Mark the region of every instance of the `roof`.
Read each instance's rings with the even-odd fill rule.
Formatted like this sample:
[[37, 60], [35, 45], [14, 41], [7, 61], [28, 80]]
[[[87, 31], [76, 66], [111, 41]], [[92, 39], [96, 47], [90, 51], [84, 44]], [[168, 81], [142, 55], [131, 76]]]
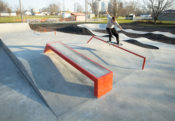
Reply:
[[85, 14], [83, 13], [78, 13], [75, 12], [71, 13], [71, 15], [80, 16], [85, 16]]
[[164, 13], [175, 13], [175, 10], [166, 10], [164, 11], [162, 12]]

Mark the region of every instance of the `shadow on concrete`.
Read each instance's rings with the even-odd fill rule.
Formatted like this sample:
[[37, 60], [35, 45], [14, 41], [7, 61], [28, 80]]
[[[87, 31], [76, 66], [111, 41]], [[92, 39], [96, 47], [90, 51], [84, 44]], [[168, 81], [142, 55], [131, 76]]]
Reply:
[[74, 49], [83, 50], [85, 50], [91, 53], [92, 54], [105, 64], [111, 66], [120, 68], [125, 69], [137, 69], [139, 68], [135, 68], [123, 67], [118, 65], [114, 65], [109, 63], [102, 58], [93, 51], [96, 51], [96, 49], [86, 48], [88, 47], [83, 47], [72, 45], [71, 45]]
[[[61, 73], [59, 68], [56, 67], [56, 66], [51, 60], [48, 56], [41, 54], [38, 57], [33, 60], [30, 60], [29, 63], [32, 68], [31, 70], [35, 79], [38, 88], [43, 90], [52, 92], [57, 93], [59, 93], [63, 95], [74, 96], [79, 97], [90, 98], [94, 98], [93, 93], [93, 87], [89, 86], [84, 84], [82, 80], [84, 79], [79, 76], [83, 76], [80, 74], [74, 73], [71, 69], [70, 71], [68, 66], [68, 69], [64, 64], [60, 63], [66, 68], [62, 67], [60, 68], [65, 70], [63, 71], [68, 74], [65, 75], [68, 76], [72, 77], [72, 80], [68, 81], [64, 78], [63, 73]], [[71, 81], [73, 82], [70, 82]], [[77, 83], [78, 82], [80, 83]]]
[[129, 43], [132, 44], [137, 45], [137, 46], [149, 49], [159, 49], [159, 48], [153, 45], [145, 44], [138, 41], [134, 39], [127, 39], [129, 40], [124, 40], [124, 41]]
[[[51, 60], [48, 56], [42, 54], [43, 50], [29, 50], [28, 47], [32, 48], [36, 48], [43, 49], [43, 46], [34, 46], [28, 45], [30, 46], [8, 46], [11, 48], [18, 48], [22, 49], [22, 51], [18, 51], [14, 53], [28, 62], [25, 64], [28, 73], [32, 75], [30, 75], [34, 80], [36, 85], [39, 89], [40, 90], [51, 91], [49, 92], [59, 93], [63, 95], [74, 96], [79, 97], [90, 98], [94, 98], [93, 94], [93, 90], [94, 90], [92, 86], [84, 85], [87, 82], [80, 81], [83, 79], [80, 77], [78, 77], [82, 75], [76, 75], [76, 73], [71, 72], [70, 75], [71, 76], [75, 76], [77, 80], [73, 80], [74, 82], [70, 82], [65, 79], [62, 74], [56, 66]], [[61, 68], [69, 71], [71, 71], [70, 70], [65, 67], [66, 68]], [[26, 53], [29, 55], [24, 55], [24, 53]], [[80, 84], [76, 83], [76, 82], [80, 82]], [[31, 56], [33, 57], [35, 58], [31, 58]]]
[[15, 45], [11, 46], [7, 46], [10, 48], [18, 48], [28, 50], [27, 48], [29, 47], [30, 49], [30, 47], [33, 48], [37, 48], [38, 50], [38, 48], [43, 50], [44, 47], [42, 46], [36, 46], [30, 45], [26, 45], [18, 46]]
[[[0, 73], [1, 77], [0, 75], [0, 83], [15, 91], [20, 94], [21, 94], [26, 97], [31, 99], [43, 105], [43, 106], [47, 106], [38, 98], [37, 97], [37, 96], [34, 91], [32, 87], [31, 87], [29, 83], [26, 79], [24, 75], [19, 70], [16, 66], [12, 59], [11, 58], [3, 48], [1, 42], [0, 44], [0, 71], [1, 69]], [[10, 89], [6, 90], [9, 91], [9, 90]]]

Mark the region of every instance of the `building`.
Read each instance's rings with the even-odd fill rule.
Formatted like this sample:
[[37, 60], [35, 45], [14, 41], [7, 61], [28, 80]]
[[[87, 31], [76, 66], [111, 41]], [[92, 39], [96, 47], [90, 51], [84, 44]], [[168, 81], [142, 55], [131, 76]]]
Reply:
[[41, 12], [41, 14], [47, 16], [51, 14], [48, 12]]
[[37, 9], [31, 9], [32, 16], [33, 15], [35, 15], [40, 13], [41, 12]]
[[0, 16], [17, 16], [15, 12], [9, 13], [7, 13], [3, 12], [5, 13], [0, 13]]
[[89, 13], [88, 16], [89, 19], [91, 19], [95, 18], [95, 14], [91, 13]]
[[151, 20], [152, 19], [151, 14], [142, 14], [141, 16], [140, 14], [140, 19], [143, 20]]
[[61, 16], [62, 14], [62, 18], [70, 18], [71, 16], [71, 12], [67, 11], [63, 11], [65, 12], [62, 12]]
[[135, 14], [129, 14], [129, 15], [125, 17], [125, 19], [132, 20], [135, 18]]
[[163, 11], [158, 18], [158, 20], [164, 20], [171, 21], [175, 21], [175, 10], [165, 10], [167, 11]]
[[72, 19], [76, 21], [85, 21], [85, 14], [83, 13], [71, 13]]
[[32, 15], [31, 11], [28, 11], [28, 10], [24, 12], [24, 14], [29, 16]]

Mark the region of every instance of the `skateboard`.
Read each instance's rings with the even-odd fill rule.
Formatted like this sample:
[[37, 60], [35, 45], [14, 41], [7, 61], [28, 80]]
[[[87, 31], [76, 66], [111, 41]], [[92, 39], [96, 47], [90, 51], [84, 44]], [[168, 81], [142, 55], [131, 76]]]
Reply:
[[110, 45], [113, 44], [118, 46], [122, 46], [124, 44], [120, 43], [118, 44], [115, 42], [106, 42]]

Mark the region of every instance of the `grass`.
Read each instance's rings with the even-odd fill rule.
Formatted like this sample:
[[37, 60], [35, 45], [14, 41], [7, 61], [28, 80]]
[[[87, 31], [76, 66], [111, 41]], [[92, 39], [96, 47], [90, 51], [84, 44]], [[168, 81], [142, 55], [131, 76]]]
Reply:
[[156, 21], [156, 23], [155, 25], [153, 20], [139, 20], [141, 21], [137, 21], [135, 22], [140, 22], [141, 25], [148, 26], [175, 26], [175, 21], [159, 21], [161, 20]]
[[19, 16], [14, 16], [16, 17], [0, 17], [0, 23], [12, 23], [16, 22], [17, 19], [21, 19], [20, 18]]
[[[157, 21], [157, 24], [155, 24], [157, 25], [153, 24], [153, 20], [144, 20], [136, 21], [130, 20], [126, 20], [125, 17], [118, 17], [117, 19], [118, 23], [129, 23], [136, 22], [140, 22], [140, 25], [148, 26], [170, 26], [175, 25], [175, 21]], [[42, 22], [43, 22], [48, 19], [51, 18], [60, 18], [60, 16], [23, 16], [23, 19], [24, 21], [29, 20], [38, 20]], [[10, 17], [0, 17], [0, 23], [14, 23], [21, 22], [21, 17], [19, 16], [12, 16]], [[102, 17], [98, 19], [100, 19], [100, 21], [88, 22], [89, 23], [107, 23], [107, 19], [106, 17]], [[71, 22], [74, 23], [85, 23], [83, 22]]]
[[[21, 22], [21, 17], [19, 16], [11, 16], [9, 17], [0, 17], [0, 23], [12, 23]], [[23, 19], [24, 21], [29, 20], [36, 20], [37, 19], [42, 20], [50, 18], [59, 18], [59, 16], [23, 16]]]
[[[21, 17], [19, 16], [13, 16], [15, 17], [12, 16], [10, 17], [0, 17], [0, 23], [10, 23], [21, 22]], [[40, 21], [45, 20], [51, 18], [61, 18], [58, 16], [23, 16], [23, 19], [24, 21], [29, 20], [42, 20]], [[116, 20], [120, 23], [130, 23], [134, 21], [131, 20], [127, 20], [123, 18], [120, 17]], [[107, 23], [107, 18], [105, 17], [101, 18], [100, 17], [100, 21], [96, 21], [93, 23]]]
[[[118, 18], [117, 21], [119, 23], [132, 23], [134, 21], [130, 20], [127, 20], [122, 18]], [[99, 23], [107, 23], [107, 19], [105, 18], [106, 19], [102, 19], [102, 21], [97, 22]]]

